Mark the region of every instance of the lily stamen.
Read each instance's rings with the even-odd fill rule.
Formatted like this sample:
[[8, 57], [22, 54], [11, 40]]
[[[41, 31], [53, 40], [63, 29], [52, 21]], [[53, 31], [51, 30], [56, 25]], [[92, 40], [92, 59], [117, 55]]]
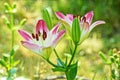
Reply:
[[35, 36], [32, 32], [32, 38], [35, 39]]
[[86, 18], [85, 15], [82, 19], [82, 21], [86, 22]]
[[42, 36], [44, 41], [47, 37], [47, 35], [45, 31], [43, 29], [43, 35]]
[[36, 40], [39, 41], [39, 37], [37, 33], [36, 36]]
[[41, 34], [39, 30], [38, 33], [39, 37]]

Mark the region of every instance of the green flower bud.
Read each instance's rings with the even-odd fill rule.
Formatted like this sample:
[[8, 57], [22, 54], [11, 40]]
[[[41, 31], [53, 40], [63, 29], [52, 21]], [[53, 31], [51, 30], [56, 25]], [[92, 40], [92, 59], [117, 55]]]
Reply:
[[79, 23], [78, 18], [76, 18], [73, 20], [72, 27], [72, 38], [75, 44], [79, 42], [81, 33], [80, 28], [80, 27]]

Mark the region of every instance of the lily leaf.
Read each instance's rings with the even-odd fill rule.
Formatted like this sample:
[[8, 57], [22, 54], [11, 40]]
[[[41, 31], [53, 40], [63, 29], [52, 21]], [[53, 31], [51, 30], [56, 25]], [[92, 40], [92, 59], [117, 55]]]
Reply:
[[43, 12], [43, 19], [44, 19], [49, 30], [51, 30], [52, 26], [52, 23], [50, 15], [47, 9], [44, 9]]
[[11, 28], [10, 22], [6, 16], [4, 16], [2, 17], [4, 22], [7, 26], [10, 30]]
[[5, 10], [6, 13], [10, 11], [11, 9], [10, 5], [7, 3], [4, 4]]
[[99, 52], [100, 57], [101, 57], [104, 62], [107, 62], [107, 58], [105, 56], [103, 52]]
[[18, 60], [14, 62], [14, 66], [17, 66], [20, 62], [20, 60]]
[[57, 65], [63, 67], [67, 66], [65, 64], [65, 63], [58, 58], [57, 59]]
[[77, 68], [78, 62], [76, 62], [76, 63], [70, 66], [68, 71], [66, 73], [67, 80], [75, 80], [75, 78], [77, 74]]
[[21, 20], [19, 25], [21, 25], [18, 27], [21, 27], [25, 24], [27, 20], [25, 19], [23, 19]]
[[60, 67], [56, 67], [51, 69], [55, 72], [57, 71], [61, 72], [65, 72], [67, 70], [64, 68]]

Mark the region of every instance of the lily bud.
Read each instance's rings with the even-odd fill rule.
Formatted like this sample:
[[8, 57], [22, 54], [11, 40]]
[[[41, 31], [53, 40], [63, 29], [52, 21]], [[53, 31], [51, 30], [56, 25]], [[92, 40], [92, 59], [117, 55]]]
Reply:
[[72, 27], [72, 38], [74, 42], [74, 43], [78, 43], [80, 39], [81, 31], [80, 32], [80, 27], [79, 23], [78, 18], [76, 18], [73, 20]]

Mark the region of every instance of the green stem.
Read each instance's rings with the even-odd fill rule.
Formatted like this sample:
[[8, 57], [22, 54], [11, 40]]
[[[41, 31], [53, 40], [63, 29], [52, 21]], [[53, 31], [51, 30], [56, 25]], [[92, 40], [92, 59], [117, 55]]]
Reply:
[[11, 27], [12, 31], [11, 29], [12, 37], [12, 49], [14, 46], [14, 29], [13, 31], [14, 25], [14, 14], [12, 13], [10, 14], [11, 20]]
[[95, 72], [93, 76], [92, 80], [95, 80], [96, 74], [98, 72]]
[[110, 72], [111, 70], [110, 80], [112, 80], [112, 65], [110, 63]]
[[[118, 71], [119, 77], [118, 75], [118, 80], [120, 79], [120, 66], [118, 63]], [[120, 64], [120, 54], [119, 56], [119, 62]]]
[[59, 67], [58, 66], [54, 64], [49, 60], [47, 60], [48, 63], [55, 67]]
[[[14, 44], [14, 29], [13, 31], [14, 25], [14, 14], [12, 13], [10, 14], [10, 18], [11, 30], [11, 36], [12, 40], [11, 41], [11, 46], [13, 50]], [[10, 53], [10, 70], [12, 67], [12, 57], [13, 57]], [[9, 77], [11, 77], [11, 73], [8, 73]]]
[[69, 63], [68, 66], [68, 68], [71, 64], [74, 58], [77, 48], [77, 46], [79, 45], [75, 44], [75, 48], [71, 58]]
[[61, 59], [60, 58], [57, 53], [58, 52], [54, 49], [55, 54], [57, 57], [57, 58]]

